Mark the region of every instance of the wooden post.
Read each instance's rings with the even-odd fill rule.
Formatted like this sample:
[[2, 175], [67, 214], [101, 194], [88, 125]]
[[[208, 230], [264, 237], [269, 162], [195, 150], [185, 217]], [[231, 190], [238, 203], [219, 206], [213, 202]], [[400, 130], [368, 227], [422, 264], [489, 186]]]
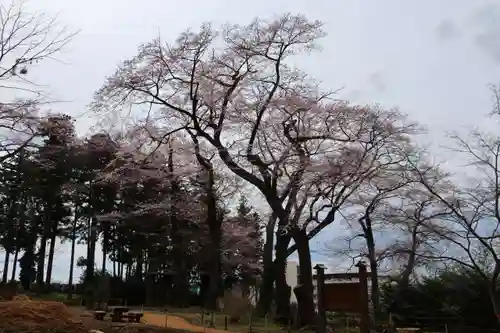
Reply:
[[211, 313], [210, 322], [210, 328], [215, 328], [214, 314], [213, 310]]
[[[323, 265], [318, 264], [314, 268], [317, 273], [317, 308], [318, 312], [317, 327], [317, 333], [326, 333], [326, 312], [324, 300], [324, 286], [325, 278], [324, 273], [325, 269]], [[365, 333], [364, 331], [360, 333]]]
[[360, 315], [361, 319], [360, 326], [360, 333], [370, 333], [370, 323], [369, 308], [368, 285], [367, 272], [366, 265], [361, 261], [355, 266], [358, 267], [359, 276], [360, 292], [359, 298], [360, 297], [361, 304]]
[[249, 333], [253, 332], [252, 314], [252, 312], [250, 312], [249, 315], [249, 322], [248, 331]]

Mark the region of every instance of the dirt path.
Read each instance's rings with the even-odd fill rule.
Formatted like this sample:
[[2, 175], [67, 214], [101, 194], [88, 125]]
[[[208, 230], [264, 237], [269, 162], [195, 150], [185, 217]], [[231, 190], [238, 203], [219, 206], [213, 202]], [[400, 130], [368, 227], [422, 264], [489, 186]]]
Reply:
[[166, 322], [168, 327], [185, 330], [198, 333], [228, 333], [228, 331], [214, 329], [212, 328], [206, 328], [194, 325], [190, 323], [186, 320], [182, 318], [176, 316], [168, 315], [168, 318], [166, 320], [166, 315], [162, 314], [156, 313], [145, 312], [142, 321], [146, 324], [153, 325], [161, 327], [165, 327]]

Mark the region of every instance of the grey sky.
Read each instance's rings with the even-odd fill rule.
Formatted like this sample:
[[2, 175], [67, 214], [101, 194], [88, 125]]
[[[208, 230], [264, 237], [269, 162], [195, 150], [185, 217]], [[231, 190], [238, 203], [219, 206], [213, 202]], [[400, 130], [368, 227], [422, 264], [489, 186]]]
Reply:
[[[378, 102], [389, 107], [398, 106], [412, 118], [428, 126], [430, 134], [425, 140], [434, 143], [442, 141], [446, 132], [479, 123], [482, 116], [489, 112], [492, 105], [488, 85], [500, 82], [500, 2], [493, 0], [377, 0], [308, 0], [255, 0], [247, 2], [238, 2], [226, 0], [198, 0], [171, 2], [163, 0], [110, 0], [104, 1], [32, 0], [29, 6], [42, 9], [49, 14], [59, 13], [60, 21], [82, 31], [59, 58], [61, 62], [43, 63], [31, 72], [39, 82], [49, 85], [54, 96], [67, 102], [54, 105], [53, 110], [81, 116], [95, 91], [107, 75], [112, 74], [118, 62], [134, 55], [138, 45], [151, 39], [160, 33], [163, 39], [172, 41], [186, 27], [196, 28], [204, 21], [246, 23], [256, 16], [268, 16], [285, 12], [302, 13], [325, 22], [328, 35], [322, 42], [323, 52], [300, 58], [298, 65], [325, 83], [324, 87], [334, 89], [345, 87], [338, 96], [358, 102]], [[55, 280], [67, 281], [68, 245], [59, 246], [54, 275]], [[91, 124], [82, 115], [79, 120], [82, 132]], [[332, 237], [326, 231], [316, 243]]]

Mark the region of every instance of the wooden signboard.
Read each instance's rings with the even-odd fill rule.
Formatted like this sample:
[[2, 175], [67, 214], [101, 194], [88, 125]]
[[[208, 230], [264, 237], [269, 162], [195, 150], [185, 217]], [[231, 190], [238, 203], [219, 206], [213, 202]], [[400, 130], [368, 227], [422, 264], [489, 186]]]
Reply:
[[[355, 266], [359, 267], [357, 277], [359, 281], [354, 283], [333, 283], [329, 284], [325, 282], [324, 266], [316, 265], [317, 275], [318, 314], [318, 328], [317, 332], [322, 333], [326, 333], [326, 311], [341, 312], [354, 312], [360, 314], [360, 333], [370, 333], [369, 301], [368, 297], [367, 272], [366, 267], [364, 263], [360, 262]], [[351, 273], [346, 274], [337, 274], [340, 278], [354, 275]]]
[[360, 313], [362, 309], [361, 286], [359, 282], [351, 282], [349, 283], [325, 283], [324, 288], [324, 296], [325, 310], [335, 312], [341, 312]]

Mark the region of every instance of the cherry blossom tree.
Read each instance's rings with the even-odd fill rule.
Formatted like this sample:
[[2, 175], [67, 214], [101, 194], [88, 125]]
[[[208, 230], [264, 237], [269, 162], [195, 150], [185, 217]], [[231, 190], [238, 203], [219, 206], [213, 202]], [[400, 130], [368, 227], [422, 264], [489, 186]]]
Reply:
[[[287, 249], [287, 256], [297, 250], [300, 263], [300, 276], [312, 276], [309, 241], [322, 230], [335, 221], [338, 212], [350, 197], [361, 191], [360, 186], [370, 182], [375, 177], [380, 176], [384, 173], [395, 173], [401, 169], [401, 165], [406, 156], [400, 153], [400, 149], [406, 149], [412, 134], [419, 131], [418, 126], [407, 121], [405, 117], [397, 110], [385, 111], [376, 106], [368, 107], [355, 107], [347, 105], [341, 105], [336, 108], [335, 119], [328, 124], [328, 132], [336, 134], [336, 141], [326, 140], [322, 146], [317, 146], [306, 168], [302, 182], [304, 191], [299, 192], [299, 204], [295, 206], [297, 215], [295, 222], [289, 225], [295, 243]], [[312, 286], [304, 285], [304, 289], [308, 288], [312, 290]]]
[[[315, 166], [317, 176], [320, 170], [338, 178], [338, 164], [328, 164], [328, 146], [334, 147], [335, 153], [330, 153], [330, 158], [339, 157], [339, 146], [358, 140], [370, 141], [370, 131], [362, 121], [375, 119], [367, 109], [336, 102], [330, 99], [331, 92], [322, 91], [316, 82], [290, 64], [293, 55], [316, 48], [316, 41], [324, 35], [321, 22], [311, 21], [304, 17], [287, 14], [271, 20], [257, 20], [245, 26], [226, 25], [219, 32], [207, 24], [202, 26], [199, 32], [185, 31], [174, 44], [164, 44], [159, 38], [141, 46], [137, 56], [123, 63], [98, 92], [91, 106], [96, 113], [109, 119], [117, 119], [116, 112], [127, 104], [138, 107], [148, 107], [142, 118], [134, 113], [134, 119], [147, 128], [155, 128], [156, 136], [162, 138], [177, 130], [184, 130], [212, 146], [222, 162], [234, 173], [254, 186], [264, 197], [278, 221], [279, 229], [277, 240], [276, 262], [281, 263], [273, 273], [284, 278], [284, 264], [289, 253], [288, 246], [292, 237], [296, 243], [305, 244], [309, 238], [294, 223], [301, 215], [298, 209], [293, 219], [291, 213], [298, 206], [297, 201], [306, 169]], [[301, 275], [306, 283], [309, 296], [305, 300], [307, 311], [302, 322], [309, 325], [314, 319], [311, 273], [309, 249], [304, 245], [301, 258], [309, 258], [301, 267], [310, 271]], [[271, 155], [259, 148], [259, 141], [279, 136], [273, 145]], [[276, 176], [284, 171], [275, 167], [277, 163], [286, 163], [287, 180], [283, 181]], [[310, 146], [318, 146], [311, 151], [321, 150], [322, 159], [309, 155]], [[321, 224], [309, 235], [310, 239], [333, 220], [330, 216], [330, 222]], [[352, 155], [351, 167], [356, 166], [355, 159], [363, 157], [358, 151]], [[356, 136], [356, 128], [362, 129], [364, 137]], [[351, 150], [347, 146], [340, 149], [344, 152]], [[395, 133], [397, 125], [389, 124]], [[352, 133], [343, 133], [348, 128], [352, 129]], [[352, 125], [349, 117], [355, 115]]]

